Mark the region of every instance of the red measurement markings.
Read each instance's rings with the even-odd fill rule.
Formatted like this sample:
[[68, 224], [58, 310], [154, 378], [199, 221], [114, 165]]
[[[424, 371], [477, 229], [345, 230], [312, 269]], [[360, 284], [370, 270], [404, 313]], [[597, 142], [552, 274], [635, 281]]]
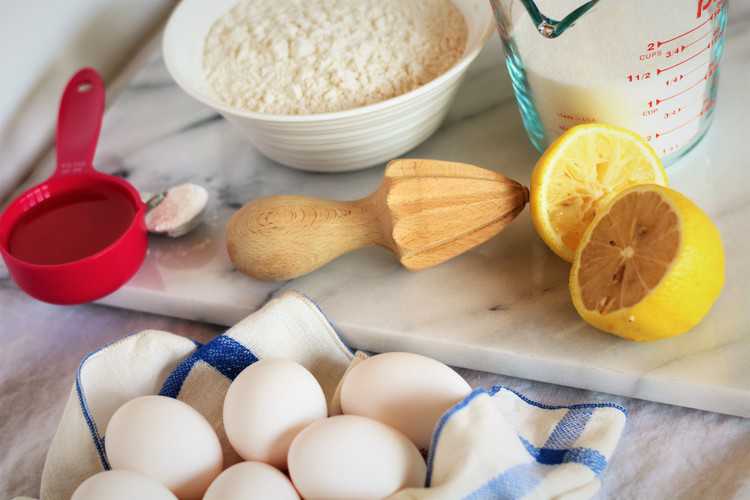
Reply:
[[666, 51], [665, 56], [666, 58], [670, 58], [680, 54], [686, 50], [687, 46], [685, 45], [682, 45], [675, 47]]
[[652, 78], [651, 77], [651, 72], [645, 72], [641, 73], [633, 73], [626, 75], [626, 78], [630, 83], [644, 80]]
[[712, 68], [712, 64], [710, 60], [705, 63], [703, 63], [683, 73], [684, 77], [691, 74], [699, 70], [704, 70], [708, 71]]
[[[663, 68], [657, 68], [656, 72], [658, 76], [662, 73], [677, 67], [695, 58], [712, 47], [712, 42], [709, 42], [707, 46], [695, 54], [679, 62], [667, 67]], [[683, 48], [686, 46], [682, 46]]]
[[690, 34], [698, 30], [713, 20], [713, 15], [712, 15], [702, 23], [692, 29], [677, 35], [669, 39], [661, 41], [656, 41], [656, 49], [668, 43], [672, 42]]
[[675, 151], [679, 150], [682, 146], [683, 145], [679, 143], [677, 144], [671, 144], [673, 145], [666, 147], [668, 148], [662, 148], [661, 153], [662, 155], [666, 155]]
[[650, 51], [655, 48], [659, 48], [664, 45], [679, 39], [692, 33], [698, 30], [715, 19], [720, 13], [723, 2], [722, 3], [717, 4], [716, 8], [706, 20], [697, 26], [689, 30], [679, 34], [669, 39], [656, 42], [655, 47], [652, 42], [648, 46]]
[[597, 121], [596, 117], [579, 115], [574, 114], [565, 112], [558, 112], [557, 115], [559, 118], [584, 123], [592, 123]]
[[683, 112], [686, 108], [687, 107], [679, 107], [664, 113], [664, 119], [667, 120], [670, 118], [674, 117]]
[[709, 101], [707, 104], [699, 114], [695, 115], [686, 121], [672, 128], [662, 132], [657, 132], [654, 137], [657, 139], [664, 136], [674, 132], [690, 124], [694, 121], [704, 116], [714, 105], [714, 101]]
[[665, 85], [667, 86], [671, 86], [676, 84], [683, 80], [685, 78], [685, 74], [680, 74], [676, 76], [665, 81]]
[[648, 53], [642, 54], [639, 56], [639, 60], [642, 62], [650, 60], [663, 55], [663, 51], [661, 50], [653, 50], [652, 52], [650, 48]]
[[719, 28], [717, 28], [713, 33], [710, 43], [711, 46], [715, 45], [722, 37], [724, 33], [723, 29]]
[[654, 104], [658, 105], [669, 100], [677, 97], [684, 94], [689, 91], [695, 88], [702, 83], [708, 80], [713, 76], [716, 71], [718, 66], [714, 64], [708, 64], [708, 71], [706, 72], [701, 80], [699, 80], [689, 87], [671, 96], [666, 97], [662, 99], [657, 98]]
[[655, 135], [655, 138], [658, 139], [664, 136], [674, 132], [688, 125], [697, 119], [703, 116], [706, 113], [701, 113], [694, 116], [688, 120], [677, 126], [671, 129], [664, 131], [660, 133], [658, 131]]
[[705, 77], [689, 87], [677, 93], [662, 99], [656, 98], [656, 104], [657, 106], [662, 103], [668, 101], [684, 94], [695, 88], [705, 82]]
[[714, 32], [709, 31], [700, 37], [688, 43], [684, 44], [685, 48], [689, 47], [702, 40], [706, 38]]

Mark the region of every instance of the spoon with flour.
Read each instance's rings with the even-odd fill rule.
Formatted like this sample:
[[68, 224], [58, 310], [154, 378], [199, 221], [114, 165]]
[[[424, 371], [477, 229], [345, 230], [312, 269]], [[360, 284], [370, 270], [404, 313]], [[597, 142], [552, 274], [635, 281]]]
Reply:
[[187, 234], [200, 224], [208, 201], [208, 193], [206, 189], [196, 184], [186, 183], [171, 188], [166, 191], [153, 195], [149, 193], [142, 193], [142, 197], [148, 208], [145, 221], [149, 233], [165, 235], [174, 238]]

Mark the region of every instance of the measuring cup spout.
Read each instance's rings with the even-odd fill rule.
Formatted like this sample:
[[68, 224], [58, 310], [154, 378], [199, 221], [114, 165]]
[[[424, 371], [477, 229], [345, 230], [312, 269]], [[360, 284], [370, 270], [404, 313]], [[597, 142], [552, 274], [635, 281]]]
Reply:
[[105, 89], [103, 81], [97, 72], [91, 68], [84, 68], [77, 72], [68, 83], [64, 91], [60, 104], [56, 137], [57, 163], [56, 176], [85, 173], [93, 170], [93, 160], [101, 127], [105, 102]]
[[520, 0], [525, 7], [536, 26], [539, 33], [546, 38], [555, 38], [559, 36], [587, 12], [597, 4], [599, 0], [591, 0], [581, 5], [569, 13], [561, 20], [554, 20], [544, 15], [539, 9], [534, 0]]

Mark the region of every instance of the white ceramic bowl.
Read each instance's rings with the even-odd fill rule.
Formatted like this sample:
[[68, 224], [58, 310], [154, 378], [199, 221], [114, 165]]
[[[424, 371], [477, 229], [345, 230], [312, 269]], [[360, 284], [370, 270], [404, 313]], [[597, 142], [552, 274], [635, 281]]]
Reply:
[[263, 154], [282, 164], [309, 171], [337, 172], [361, 169], [393, 159], [421, 143], [437, 129], [445, 115], [468, 66], [475, 59], [495, 26], [488, 0], [453, 0], [464, 16], [468, 26], [467, 47], [461, 59], [449, 70], [432, 81], [410, 92], [375, 104], [340, 112], [305, 115], [280, 115], [242, 111], [226, 105], [217, 97], [204, 77], [202, 65], [205, 38], [214, 21], [234, 5], [237, 0], [182, 0], [173, 13], [166, 27], [163, 40], [163, 53], [167, 69], [178, 84], [190, 95], [221, 113], [227, 120], [236, 125]]

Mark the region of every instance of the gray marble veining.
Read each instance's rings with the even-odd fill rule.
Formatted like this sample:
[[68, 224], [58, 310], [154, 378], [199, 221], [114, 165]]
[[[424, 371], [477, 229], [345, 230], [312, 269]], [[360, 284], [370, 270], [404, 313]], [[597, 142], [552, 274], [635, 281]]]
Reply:
[[[375, 248], [355, 252], [308, 276], [286, 283], [260, 283], [234, 271], [226, 256], [223, 239], [224, 222], [232, 212], [254, 197], [285, 193], [350, 200], [367, 194], [379, 184], [382, 167], [346, 174], [310, 174], [282, 167], [263, 157], [221, 118], [180, 91], [168, 75], [156, 51], [107, 113], [96, 163], [99, 169], [129, 178], [140, 190], [153, 191], [187, 181], [205, 185], [212, 195], [205, 224], [188, 237], [179, 240], [151, 237], [149, 254], [143, 268], [123, 289], [101, 301], [110, 305], [230, 325], [252, 311], [280, 288], [297, 288], [317, 301], [352, 345], [369, 350], [410, 350], [430, 355], [453, 365], [750, 417], [750, 309], [750, 234], [750, 199], [746, 129], [748, 108], [746, 91], [750, 73], [750, 8], [734, 4], [730, 17], [727, 51], [722, 65], [720, 94], [715, 123], [704, 141], [669, 172], [673, 186], [690, 196], [714, 218], [723, 234], [727, 259], [727, 282], [723, 295], [708, 318], [694, 331], [674, 339], [650, 343], [632, 343], [592, 330], [576, 316], [567, 291], [568, 265], [552, 254], [535, 234], [526, 212], [497, 238], [442, 266], [416, 273], [405, 271], [387, 251]], [[408, 155], [466, 162], [496, 169], [525, 183], [538, 156], [526, 138], [501, 59], [500, 45], [494, 38], [472, 68], [442, 129]], [[51, 167], [51, 163], [30, 181], [39, 180]]]

